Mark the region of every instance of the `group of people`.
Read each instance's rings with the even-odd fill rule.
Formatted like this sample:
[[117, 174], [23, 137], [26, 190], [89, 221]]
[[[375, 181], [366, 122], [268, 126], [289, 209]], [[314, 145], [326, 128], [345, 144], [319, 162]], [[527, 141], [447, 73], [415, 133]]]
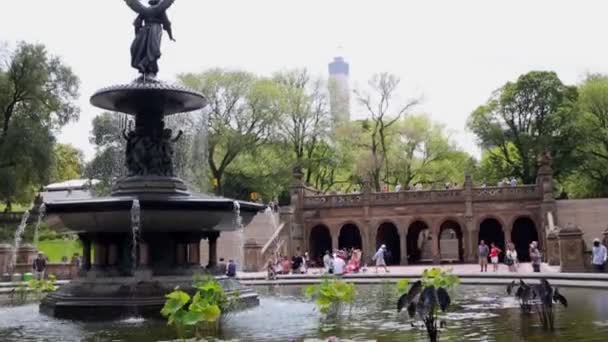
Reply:
[[[478, 249], [479, 264], [481, 268], [480, 272], [487, 272], [488, 262], [488, 257], [493, 266], [493, 271], [496, 272], [499, 270], [499, 260], [503, 251], [493, 242], [488, 246], [483, 239], [481, 240]], [[517, 252], [513, 243], [509, 242], [506, 246], [506, 250], [504, 253], [504, 263], [507, 265], [510, 272], [517, 272], [519, 267], [519, 261]], [[534, 272], [540, 272], [540, 268], [542, 260], [542, 256], [538, 246], [538, 242], [534, 241], [529, 246], [529, 255]]]
[[516, 187], [518, 184], [517, 179], [514, 177], [509, 177], [511, 178], [506, 177], [497, 183], [498, 188], [499, 187], [509, 187], [507, 186]]
[[325, 273], [337, 275], [341, 275], [349, 273], [356, 273], [360, 271], [361, 267], [362, 251], [357, 248], [352, 248], [348, 249], [344, 248], [344, 249], [334, 251], [331, 255], [329, 251], [324, 252], [323, 263]]
[[287, 256], [283, 256], [277, 253], [274, 258], [268, 261], [267, 266], [267, 275], [268, 279], [275, 279], [277, 274], [307, 274], [310, 261], [307, 251], [303, 255], [298, 252], [290, 260]]

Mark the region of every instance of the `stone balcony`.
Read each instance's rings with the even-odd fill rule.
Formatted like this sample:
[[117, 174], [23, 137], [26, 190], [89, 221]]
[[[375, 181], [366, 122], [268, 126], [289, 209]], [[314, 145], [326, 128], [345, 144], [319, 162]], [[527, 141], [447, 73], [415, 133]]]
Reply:
[[[463, 202], [467, 201], [467, 189], [461, 188], [459, 189], [407, 191], [393, 192], [373, 192], [368, 194], [360, 193], [304, 196], [303, 209], [328, 208], [355, 207], [367, 205], [372, 206], [414, 204], [456, 202]], [[537, 185], [524, 185], [513, 187], [488, 187], [470, 188], [470, 201], [474, 202], [491, 201], [504, 201], [541, 200], [542, 196]]]

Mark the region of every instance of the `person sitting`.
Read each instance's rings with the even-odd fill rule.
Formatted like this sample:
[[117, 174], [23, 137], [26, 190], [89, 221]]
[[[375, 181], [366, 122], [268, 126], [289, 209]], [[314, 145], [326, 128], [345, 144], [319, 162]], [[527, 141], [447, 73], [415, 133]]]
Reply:
[[229, 277], [235, 277], [236, 275], [236, 262], [235, 264], [234, 260], [230, 259], [228, 264], [227, 267], [226, 275]]
[[217, 272], [220, 274], [225, 274], [227, 269], [227, 266], [224, 258], [220, 258], [218, 263], [217, 266]]
[[333, 272], [335, 276], [336, 275], [340, 276], [344, 274], [345, 267], [345, 263], [344, 259], [341, 258], [334, 254], [333, 268]]
[[283, 257], [283, 260], [281, 264], [282, 267], [281, 274], [289, 274], [292, 266], [291, 263], [291, 262], [287, 257]]

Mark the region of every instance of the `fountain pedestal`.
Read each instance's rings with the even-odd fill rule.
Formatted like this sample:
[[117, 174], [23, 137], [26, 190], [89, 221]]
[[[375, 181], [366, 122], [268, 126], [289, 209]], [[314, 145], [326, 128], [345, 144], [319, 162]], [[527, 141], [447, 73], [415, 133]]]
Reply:
[[[164, 116], [202, 108], [207, 103], [203, 96], [189, 89], [156, 81], [148, 82], [139, 79], [131, 83], [102, 89], [92, 96], [91, 103], [104, 109], [135, 115], [135, 130], [122, 133], [127, 142], [126, 161], [129, 176], [115, 183], [110, 197], [87, 200], [57, 201], [46, 203], [47, 217], [58, 221], [78, 234], [83, 244], [83, 259], [82, 276], [45, 297], [40, 304], [41, 312], [57, 317], [72, 319], [115, 319], [122, 316], [159, 316], [167, 294], [177, 286], [186, 291], [194, 292], [192, 275], [206, 271], [200, 265], [199, 243], [205, 239], [209, 242], [210, 254], [208, 269], [213, 270], [217, 262], [217, 240], [222, 232], [240, 229], [240, 224], [247, 224], [257, 212], [264, 209], [262, 205], [205, 195], [191, 194], [182, 180], [176, 177], [172, 165], [173, 143], [181, 136], [164, 127]], [[258, 304], [257, 295], [234, 280], [219, 276], [218, 281], [228, 293], [237, 296], [244, 306]], [[138, 209], [136, 217], [132, 216], [134, 207]]]

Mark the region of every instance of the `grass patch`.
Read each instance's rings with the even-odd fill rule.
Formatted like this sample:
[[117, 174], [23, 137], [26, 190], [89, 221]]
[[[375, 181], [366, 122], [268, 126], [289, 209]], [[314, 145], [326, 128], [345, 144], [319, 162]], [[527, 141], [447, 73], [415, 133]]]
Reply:
[[70, 240], [58, 239], [56, 240], [48, 240], [40, 241], [39, 244], [38, 249], [42, 251], [48, 257], [50, 262], [55, 263], [61, 262], [62, 256], [67, 256], [69, 263], [75, 252], [82, 256], [82, 246], [79, 240]]

